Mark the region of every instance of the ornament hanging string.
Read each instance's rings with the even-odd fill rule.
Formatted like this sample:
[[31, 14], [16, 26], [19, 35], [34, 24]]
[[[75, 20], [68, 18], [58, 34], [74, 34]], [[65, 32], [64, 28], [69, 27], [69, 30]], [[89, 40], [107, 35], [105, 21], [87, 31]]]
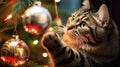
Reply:
[[18, 15], [14, 15], [14, 16], [13, 20], [14, 19], [13, 23], [14, 21], [14, 28], [13, 35], [16, 35], [17, 33], [17, 27]]

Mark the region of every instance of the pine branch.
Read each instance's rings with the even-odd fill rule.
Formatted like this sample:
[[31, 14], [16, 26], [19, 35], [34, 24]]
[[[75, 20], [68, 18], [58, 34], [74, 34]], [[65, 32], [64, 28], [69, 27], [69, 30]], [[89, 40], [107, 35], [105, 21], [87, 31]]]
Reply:
[[24, 12], [28, 7], [32, 6], [33, 2], [33, 0], [20, 0], [17, 2], [16, 3], [14, 6], [14, 9], [13, 14], [17, 14], [18, 15], [22, 13], [24, 13]]
[[[12, 4], [8, 3], [4, 5], [0, 8], [0, 16], [1, 14], [0, 21], [0, 32], [2, 32], [6, 30], [14, 28], [15, 23], [16, 23], [18, 22], [14, 20], [16, 19], [12, 19], [17, 16], [18, 16], [18, 20], [19, 18], [19, 17], [26, 9], [32, 5], [33, 1], [34, 0], [18, 0], [20, 1], [16, 1], [15, 4]], [[13, 18], [7, 21], [4, 21], [4, 19], [10, 14], [14, 15], [13, 16]]]

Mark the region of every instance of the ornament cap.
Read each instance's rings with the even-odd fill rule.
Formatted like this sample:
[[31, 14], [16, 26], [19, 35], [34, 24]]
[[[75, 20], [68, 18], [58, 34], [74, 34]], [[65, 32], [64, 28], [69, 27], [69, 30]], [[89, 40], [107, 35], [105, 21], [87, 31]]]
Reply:
[[15, 39], [19, 39], [19, 35], [13, 35], [11, 36]]

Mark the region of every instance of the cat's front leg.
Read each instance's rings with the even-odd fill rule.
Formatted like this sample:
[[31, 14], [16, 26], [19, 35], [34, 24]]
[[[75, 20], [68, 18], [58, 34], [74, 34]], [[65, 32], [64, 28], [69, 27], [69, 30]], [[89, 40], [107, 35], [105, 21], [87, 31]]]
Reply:
[[48, 51], [50, 55], [51, 58], [49, 59], [52, 59], [54, 63], [55, 67], [67, 67], [65, 66], [72, 67], [76, 67], [81, 65], [79, 65], [80, 61], [80, 57], [78, 56], [80, 56], [79, 52], [78, 52], [75, 50], [74, 50], [66, 45], [66, 43], [58, 36], [60, 35], [58, 35], [54, 32], [48, 32], [43, 36], [42, 43], [43, 43], [43, 47], [45, 47]]

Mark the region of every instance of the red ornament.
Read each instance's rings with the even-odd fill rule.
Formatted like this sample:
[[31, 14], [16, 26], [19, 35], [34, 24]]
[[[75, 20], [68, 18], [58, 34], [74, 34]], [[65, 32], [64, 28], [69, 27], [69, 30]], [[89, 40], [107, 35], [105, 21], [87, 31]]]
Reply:
[[18, 35], [13, 35], [13, 37], [9, 40], [5, 42], [1, 48], [1, 57], [0, 57], [3, 63], [4, 63], [10, 66], [20, 66], [24, 64], [26, 64], [24, 63], [28, 60], [30, 53], [29, 48], [23, 40], [20, 40]]

